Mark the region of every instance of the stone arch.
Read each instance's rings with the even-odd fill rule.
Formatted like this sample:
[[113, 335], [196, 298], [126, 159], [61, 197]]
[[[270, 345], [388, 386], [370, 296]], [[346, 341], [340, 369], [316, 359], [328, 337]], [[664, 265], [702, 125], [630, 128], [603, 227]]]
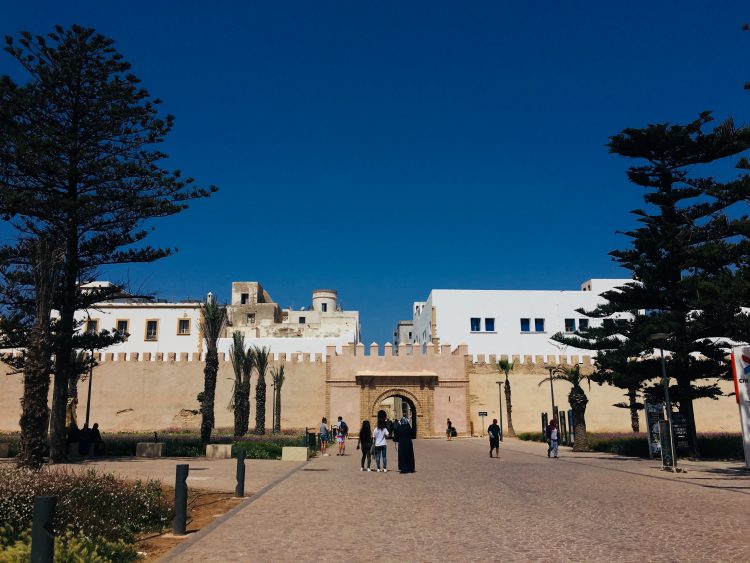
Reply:
[[371, 405], [370, 412], [370, 416], [376, 419], [379, 405], [385, 400], [394, 396], [402, 396], [413, 402], [418, 413], [423, 414], [423, 407], [416, 395], [404, 388], [397, 388], [393, 387], [379, 394], [374, 400]]
[[372, 426], [377, 422], [377, 415], [381, 402], [393, 396], [401, 396], [412, 404], [416, 413], [415, 423], [416, 437], [423, 438], [433, 436], [433, 403], [432, 390], [426, 386], [402, 384], [399, 382], [394, 385], [380, 386], [364, 389], [361, 398], [361, 412], [370, 418]]

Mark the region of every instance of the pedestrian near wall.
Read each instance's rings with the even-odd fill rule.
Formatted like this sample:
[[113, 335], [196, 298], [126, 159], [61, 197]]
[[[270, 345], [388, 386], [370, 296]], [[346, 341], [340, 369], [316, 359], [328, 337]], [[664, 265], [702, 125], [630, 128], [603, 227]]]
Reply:
[[371, 472], [371, 465], [373, 442], [373, 437], [370, 422], [369, 420], [364, 420], [358, 437], [357, 448], [362, 450], [361, 463], [360, 471], [365, 471], [365, 459], [367, 462], [367, 471]]
[[398, 465], [400, 473], [415, 473], [415, 462], [412, 438], [412, 430], [408, 417], [403, 417], [397, 431], [394, 434], [394, 442], [398, 442]]
[[558, 458], [558, 452], [559, 434], [558, 430], [556, 426], [556, 422], [553, 418], [549, 424], [546, 429], [546, 435], [548, 443], [548, 450], [547, 455], [549, 459], [551, 453], [554, 453], [554, 458]]
[[373, 433], [373, 439], [375, 447], [375, 452], [377, 472], [381, 472], [381, 459], [382, 457], [383, 472], [387, 472], [387, 439], [389, 435], [386, 425], [385, 420], [378, 419], [376, 428]]
[[336, 441], [338, 445], [338, 451], [337, 455], [341, 456], [345, 455], [346, 440], [348, 433], [348, 426], [343, 420], [341, 416], [338, 416], [338, 422], [336, 428]]
[[448, 442], [449, 441], [451, 441], [453, 434], [453, 426], [451, 421], [449, 417], [447, 420], [447, 426], [446, 433]]
[[330, 456], [326, 453], [329, 437], [329, 433], [327, 423], [327, 418], [323, 416], [319, 432], [321, 445], [321, 456]]
[[490, 457], [493, 457], [492, 453], [494, 448], [496, 452], [496, 457], [499, 458], [499, 451], [500, 435], [501, 429], [497, 423], [497, 419], [493, 419], [493, 423], [488, 427], [488, 433], [490, 444]]

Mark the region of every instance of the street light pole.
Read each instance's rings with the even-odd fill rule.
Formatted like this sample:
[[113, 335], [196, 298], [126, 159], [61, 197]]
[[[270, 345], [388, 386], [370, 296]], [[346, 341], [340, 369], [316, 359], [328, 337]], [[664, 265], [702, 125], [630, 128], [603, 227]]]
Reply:
[[499, 415], [498, 419], [499, 419], [500, 432], [499, 437], [500, 441], [503, 441], [503, 427], [502, 404], [502, 381], [497, 381], [498, 386], [499, 410]]
[[86, 427], [89, 428], [91, 399], [92, 387], [93, 368], [94, 364], [93, 350], [94, 349], [90, 350], [89, 365], [88, 385], [87, 396], [87, 402], [85, 422]]

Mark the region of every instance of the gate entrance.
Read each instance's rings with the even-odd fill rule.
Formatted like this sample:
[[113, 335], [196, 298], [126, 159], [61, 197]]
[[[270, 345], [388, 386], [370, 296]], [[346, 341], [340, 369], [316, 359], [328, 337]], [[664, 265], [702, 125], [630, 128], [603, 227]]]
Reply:
[[377, 413], [377, 419], [380, 420], [390, 421], [397, 425], [403, 417], [408, 418], [412, 429], [412, 437], [416, 439], [417, 435], [418, 416], [416, 407], [413, 400], [403, 395], [393, 395], [382, 400]]

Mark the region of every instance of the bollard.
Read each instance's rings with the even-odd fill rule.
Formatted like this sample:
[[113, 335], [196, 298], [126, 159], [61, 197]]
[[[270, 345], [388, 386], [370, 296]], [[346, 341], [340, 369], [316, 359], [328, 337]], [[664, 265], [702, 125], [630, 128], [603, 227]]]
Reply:
[[34, 498], [34, 502], [32, 530], [31, 563], [52, 563], [54, 556], [54, 541], [55, 537], [52, 528], [52, 521], [54, 514], [57, 498], [54, 496], [40, 496]]
[[237, 483], [235, 491], [235, 496], [240, 498], [244, 498], [245, 476], [245, 463], [246, 451], [243, 449], [239, 449], [237, 455], [237, 460], [236, 477]]
[[186, 535], [187, 506], [187, 497], [188, 489], [186, 481], [189, 471], [189, 464], [177, 464], [176, 469], [175, 496], [175, 515], [173, 523], [173, 531], [174, 535]]

